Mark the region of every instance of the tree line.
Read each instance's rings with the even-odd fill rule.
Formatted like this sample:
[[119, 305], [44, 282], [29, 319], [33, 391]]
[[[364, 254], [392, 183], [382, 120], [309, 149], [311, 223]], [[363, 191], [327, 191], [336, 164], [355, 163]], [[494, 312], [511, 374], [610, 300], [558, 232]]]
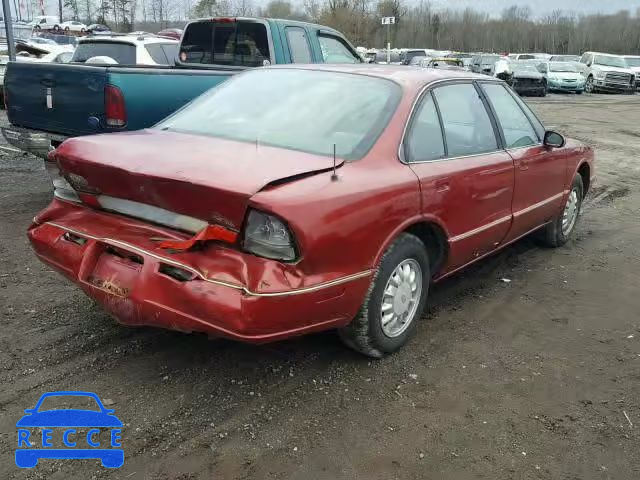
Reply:
[[381, 25], [381, 16], [395, 16], [396, 20], [389, 33], [393, 47], [431, 48], [470, 52], [540, 52], [577, 54], [590, 50], [640, 55], [640, 7], [634, 13], [626, 10], [611, 14], [584, 15], [558, 10], [542, 15], [533, 12], [530, 7], [514, 5], [494, 16], [471, 8], [463, 10], [434, 8], [428, 0], [410, 3], [406, 0], [303, 0], [300, 4], [286, 0], [272, 0], [264, 6], [257, 6], [250, 0], [64, 0], [65, 16], [91, 23], [105, 23], [117, 31], [143, 30], [154, 31], [171, 26], [183, 26], [188, 18], [224, 15], [237, 16], [257, 16], [303, 20], [330, 26], [344, 33], [353, 44], [367, 47], [382, 48], [386, 45], [386, 26]]

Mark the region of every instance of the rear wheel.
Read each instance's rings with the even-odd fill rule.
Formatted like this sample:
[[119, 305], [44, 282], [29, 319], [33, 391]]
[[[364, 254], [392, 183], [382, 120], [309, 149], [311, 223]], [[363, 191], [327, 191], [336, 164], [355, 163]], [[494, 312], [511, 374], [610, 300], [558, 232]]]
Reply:
[[545, 226], [539, 233], [540, 240], [547, 246], [555, 248], [564, 245], [569, 239], [575, 230], [581, 210], [584, 189], [581, 175], [577, 174], [573, 182], [564, 207], [562, 213]]
[[401, 348], [409, 339], [413, 333], [426, 303], [430, 279], [429, 259], [424, 244], [415, 235], [401, 234], [385, 252], [375, 273], [363, 304], [356, 318], [347, 326], [339, 330], [339, 335], [345, 344], [357, 351], [371, 357], [380, 358]]

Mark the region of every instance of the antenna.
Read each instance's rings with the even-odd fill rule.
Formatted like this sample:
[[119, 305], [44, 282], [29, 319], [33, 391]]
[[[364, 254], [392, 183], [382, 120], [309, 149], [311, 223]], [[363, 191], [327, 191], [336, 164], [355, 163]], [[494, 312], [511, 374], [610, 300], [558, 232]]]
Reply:
[[333, 173], [331, 177], [332, 182], [333, 181], [337, 181], [338, 179], [338, 177], [336, 173], [336, 145], [334, 142], [333, 147]]

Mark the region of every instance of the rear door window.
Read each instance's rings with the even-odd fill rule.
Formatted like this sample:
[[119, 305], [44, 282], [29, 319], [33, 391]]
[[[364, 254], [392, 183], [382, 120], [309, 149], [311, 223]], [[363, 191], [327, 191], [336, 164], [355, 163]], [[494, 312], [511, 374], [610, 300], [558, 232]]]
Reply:
[[361, 63], [361, 59], [356, 53], [351, 50], [343, 40], [331, 35], [322, 34], [318, 36], [323, 59], [324, 63]]
[[124, 42], [115, 42], [111, 41], [105, 42], [93, 41], [80, 43], [76, 49], [72, 58], [72, 62], [84, 63], [90, 58], [97, 56], [105, 56], [114, 59], [118, 64], [125, 65], [136, 65], [136, 47], [132, 44]]
[[300, 27], [288, 27], [285, 29], [291, 57], [290, 59], [292, 63], [312, 63], [311, 58], [311, 53], [306, 31]]
[[488, 113], [478, 93], [473, 84], [456, 84], [435, 88], [433, 92], [441, 115], [449, 157], [455, 157], [472, 155], [496, 151], [498, 147], [496, 136]]
[[197, 22], [190, 24], [185, 31], [180, 52], [180, 60], [185, 63], [208, 64], [250, 67], [267, 65], [271, 63], [267, 30], [264, 24], [257, 22], [226, 20], [218, 21]]

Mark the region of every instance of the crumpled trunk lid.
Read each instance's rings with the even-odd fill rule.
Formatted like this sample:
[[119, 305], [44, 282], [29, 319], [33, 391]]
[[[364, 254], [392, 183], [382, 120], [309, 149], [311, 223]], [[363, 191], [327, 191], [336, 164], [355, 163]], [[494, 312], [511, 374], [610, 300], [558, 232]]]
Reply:
[[250, 143], [152, 129], [118, 134], [88, 136], [67, 140], [53, 154], [62, 172], [77, 191], [110, 199], [113, 206], [113, 198], [126, 201], [126, 215], [136, 217], [135, 201], [141, 204], [140, 212], [147, 206], [152, 206], [162, 210], [198, 219], [209, 224], [217, 224], [239, 231], [243, 221], [250, 197], [270, 183], [278, 183], [304, 175], [330, 170], [333, 165], [333, 158]]

